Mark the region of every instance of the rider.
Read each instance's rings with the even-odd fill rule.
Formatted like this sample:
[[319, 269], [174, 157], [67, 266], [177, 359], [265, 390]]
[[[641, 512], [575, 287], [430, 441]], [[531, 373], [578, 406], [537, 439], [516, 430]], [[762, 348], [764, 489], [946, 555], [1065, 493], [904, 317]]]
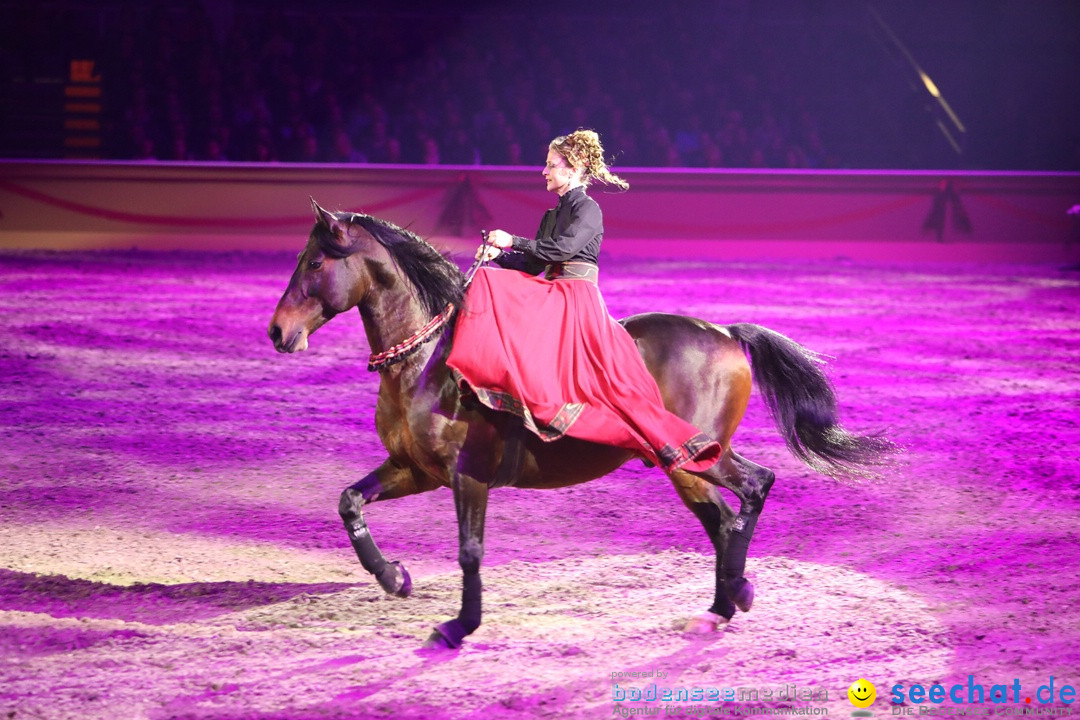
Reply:
[[486, 407], [515, 413], [533, 433], [550, 442], [565, 435], [633, 450], [668, 472], [678, 468], [701, 473], [714, 465], [723, 453], [719, 444], [665, 408], [656, 382], [647, 370], [631, 335], [609, 315], [597, 285], [599, 252], [604, 230], [599, 206], [585, 191], [593, 179], [625, 189], [629, 184], [609, 171], [597, 132], [580, 129], [551, 141], [543, 173], [547, 189], [559, 197], [556, 207], [545, 213], [535, 238], [531, 240], [499, 230], [490, 231], [487, 243], [478, 251], [507, 269], [481, 268], [474, 277], [457, 322], [448, 363], [462, 386], [469, 388]]

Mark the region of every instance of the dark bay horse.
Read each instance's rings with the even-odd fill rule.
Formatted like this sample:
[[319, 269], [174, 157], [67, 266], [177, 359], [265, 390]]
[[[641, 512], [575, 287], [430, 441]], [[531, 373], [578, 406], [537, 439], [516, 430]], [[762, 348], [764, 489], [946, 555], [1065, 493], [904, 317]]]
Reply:
[[[338, 509], [360, 562], [387, 592], [405, 598], [411, 591], [411, 577], [399, 562], [385, 560], [371, 536], [362, 513], [366, 504], [446, 487], [452, 488], [459, 527], [459, 562], [464, 575], [459, 616], [437, 626], [427, 644], [455, 648], [481, 624], [480, 568], [488, 494], [491, 487], [558, 488], [599, 478], [636, 456], [630, 451], [569, 438], [546, 443], [532, 433], [522, 434], [515, 416], [490, 410], [461, 392], [447, 365], [454, 312], [465, 302], [462, 271], [420, 237], [369, 215], [324, 210], [312, 201], [316, 222], [268, 328], [278, 352], [304, 351], [313, 332], [339, 313], [358, 307], [372, 354], [368, 368], [381, 372], [375, 426], [389, 456], [371, 473], [343, 491]], [[830, 476], [866, 473], [893, 449], [885, 437], [850, 434], [839, 425], [835, 396], [817, 355], [776, 332], [751, 324], [719, 325], [679, 315], [649, 312], [619, 321], [637, 342], [647, 368], [656, 379], [667, 407], [722, 444], [723, 458], [706, 473], [670, 472], [670, 477], [680, 498], [701, 522], [716, 551], [715, 588], [712, 607], [689, 621], [687, 631], [710, 632], [753, 604], [753, 586], [743, 577], [747, 548], [775, 475], [732, 450], [731, 438], [743, 416], [755, 380], [790, 451], [808, 466]], [[740, 502], [736, 512], [717, 489], [726, 487]]]

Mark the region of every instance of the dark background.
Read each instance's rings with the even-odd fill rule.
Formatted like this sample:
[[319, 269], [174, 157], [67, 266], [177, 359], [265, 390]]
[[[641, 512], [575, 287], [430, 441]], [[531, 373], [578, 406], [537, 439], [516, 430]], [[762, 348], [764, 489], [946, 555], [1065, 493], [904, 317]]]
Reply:
[[[1070, 0], [910, 0], [868, 3], [845, 0], [727, 0], [662, 3], [638, 1], [547, 4], [404, 2], [255, 2], [251, 0], [142, 2], [60, 0], [56, 2], [0, 2], [0, 156], [10, 158], [77, 158], [231, 161], [539, 164], [551, 137], [583, 126], [598, 129], [617, 166], [1080, 170], [1080, 3]], [[915, 65], [931, 77], [964, 129], [926, 90]], [[100, 97], [72, 105], [71, 88], [100, 92]], [[72, 77], [71, 60], [93, 60], [85, 77]]]

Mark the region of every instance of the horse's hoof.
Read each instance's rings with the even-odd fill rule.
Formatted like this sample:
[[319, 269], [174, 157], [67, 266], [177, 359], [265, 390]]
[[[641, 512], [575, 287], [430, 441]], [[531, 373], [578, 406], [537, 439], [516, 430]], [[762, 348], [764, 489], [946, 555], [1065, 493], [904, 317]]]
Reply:
[[428, 649], [456, 649], [460, 647], [466, 635], [464, 628], [458, 620], [454, 619], [443, 623], [437, 626], [423, 646]]
[[398, 561], [391, 561], [377, 578], [380, 585], [388, 594], [403, 598], [407, 597], [411, 594], [412, 588], [411, 577], [404, 566]]
[[686, 634], [709, 634], [716, 631], [722, 626], [728, 623], [728, 619], [714, 613], [708, 611], [688, 620], [682, 631]]
[[740, 582], [736, 590], [729, 595], [730, 599], [741, 612], [747, 612], [752, 608], [754, 597], [754, 588], [752, 584], [744, 578], [739, 578]]
[[448, 639], [437, 630], [434, 630], [423, 644], [423, 649], [428, 650], [446, 650], [455, 649], [455, 646], [451, 645]]
[[393, 564], [397, 566], [400, 570], [402, 577], [400, 586], [393, 594], [398, 597], [405, 598], [411, 595], [412, 585], [411, 576], [403, 565], [397, 561], [393, 561]]

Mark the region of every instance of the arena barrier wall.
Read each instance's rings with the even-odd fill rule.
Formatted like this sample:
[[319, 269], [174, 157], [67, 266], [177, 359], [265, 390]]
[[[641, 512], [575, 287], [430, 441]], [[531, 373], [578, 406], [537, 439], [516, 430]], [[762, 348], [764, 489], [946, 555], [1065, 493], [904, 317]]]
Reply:
[[[605, 213], [605, 252], [620, 255], [754, 260], [803, 259], [1073, 263], [1080, 262], [1080, 173], [920, 172], [617, 168], [632, 185], [629, 192], [592, 188]], [[309, 196], [328, 209], [366, 212], [408, 227], [444, 249], [471, 254], [482, 228], [499, 228], [530, 236], [554, 197], [545, 191], [539, 167], [238, 164], [131, 162], [0, 161], [0, 249], [27, 249], [300, 250], [312, 225]]]

